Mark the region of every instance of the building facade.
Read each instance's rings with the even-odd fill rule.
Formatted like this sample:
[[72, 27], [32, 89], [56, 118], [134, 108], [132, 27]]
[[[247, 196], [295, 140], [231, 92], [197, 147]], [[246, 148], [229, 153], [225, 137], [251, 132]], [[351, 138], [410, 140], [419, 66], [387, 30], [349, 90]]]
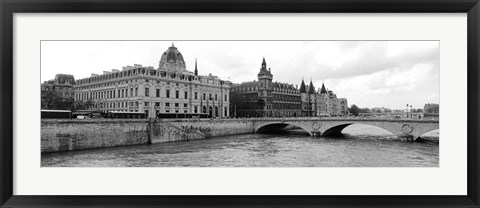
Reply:
[[91, 109], [106, 112], [110, 111], [131, 112], [144, 112], [150, 117], [155, 117], [160, 114], [208, 114], [209, 117], [228, 117], [230, 109], [229, 96], [230, 87], [231, 83], [220, 79], [216, 76], [210, 74], [206, 76], [200, 75], [199, 76], [196, 59], [194, 72], [188, 71], [183, 56], [173, 44], [162, 55], [160, 59], [158, 69], [151, 66], [147, 67], [137, 64], [125, 67], [121, 70], [104, 71], [102, 75], [92, 74], [90, 77], [78, 80], [74, 86], [75, 94], [75, 100], [92, 103]]
[[324, 84], [322, 82], [322, 86], [317, 92], [311, 80], [309, 85], [305, 85], [304, 79], [302, 80], [299, 91], [301, 95], [302, 104], [302, 116], [317, 116], [321, 117], [338, 116], [344, 116], [348, 115], [348, 103], [346, 98], [337, 98], [337, 95], [331, 90], [327, 90]]
[[293, 85], [285, 83], [273, 82], [273, 76], [269, 67], [267, 70], [267, 65], [264, 57], [261, 67], [257, 75], [258, 81], [246, 82], [240, 84], [232, 85], [230, 92], [231, 115], [234, 117], [293, 117], [300, 116], [300, 95], [297, 90]]
[[291, 84], [283, 83], [273, 82], [273, 76], [270, 68], [267, 69], [265, 57], [262, 62], [260, 70], [257, 75], [258, 81], [248, 82], [232, 85], [230, 92], [231, 115], [234, 117], [301, 117], [343, 116], [348, 115], [348, 104], [346, 98], [338, 98], [331, 90], [327, 90], [323, 83], [321, 89], [316, 90], [311, 80], [309, 86], [302, 80], [299, 90]]
[[73, 107], [74, 93], [74, 88], [75, 80], [73, 75], [65, 74], [57, 74], [53, 80], [45, 81], [41, 86], [41, 109], [65, 109], [69, 110]]

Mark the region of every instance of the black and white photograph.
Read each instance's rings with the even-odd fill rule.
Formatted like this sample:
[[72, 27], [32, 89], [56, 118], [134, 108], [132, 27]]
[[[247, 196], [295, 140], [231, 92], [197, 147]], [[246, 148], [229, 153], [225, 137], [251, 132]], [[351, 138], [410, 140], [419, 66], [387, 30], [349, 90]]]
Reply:
[[439, 152], [440, 136], [439, 126], [440, 92], [440, 41], [436, 40], [344, 40], [260, 40], [256, 41], [234, 40], [223, 41], [191, 40], [44, 40], [40, 42], [41, 92], [41, 167], [246, 167], [250, 168], [309, 167], [439, 167], [440, 156]]

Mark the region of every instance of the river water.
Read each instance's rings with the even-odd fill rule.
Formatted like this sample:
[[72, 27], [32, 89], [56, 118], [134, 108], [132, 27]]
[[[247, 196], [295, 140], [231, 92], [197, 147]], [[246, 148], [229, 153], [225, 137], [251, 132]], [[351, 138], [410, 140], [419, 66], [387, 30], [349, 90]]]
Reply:
[[298, 130], [274, 134], [254, 134], [219, 137], [200, 140], [180, 141], [158, 144], [121, 147], [54, 153], [42, 153], [41, 163], [42, 167], [439, 167], [439, 131], [433, 131], [423, 136], [427, 141], [419, 143], [414, 143], [400, 140], [383, 129], [365, 125], [354, 124], [342, 130], [345, 136], [341, 138], [323, 138], [311, 137]]

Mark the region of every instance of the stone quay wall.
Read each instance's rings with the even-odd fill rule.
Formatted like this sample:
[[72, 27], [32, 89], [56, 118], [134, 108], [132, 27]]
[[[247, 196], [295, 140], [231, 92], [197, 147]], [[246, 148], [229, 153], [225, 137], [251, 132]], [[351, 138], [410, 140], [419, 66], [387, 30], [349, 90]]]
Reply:
[[179, 127], [170, 123], [171, 122], [166, 122], [159, 120], [150, 120], [148, 128], [149, 129], [150, 143], [160, 143], [173, 141], [186, 140], [199, 139], [206, 138], [203, 133], [194, 129], [188, 129]]
[[236, 119], [169, 119], [164, 121], [183, 129], [190, 129], [201, 132], [206, 137], [228, 136], [231, 135], [246, 134], [255, 133], [254, 120]]
[[119, 146], [145, 144], [149, 142], [149, 137], [147, 129], [148, 120], [120, 120], [102, 119], [80, 120], [63, 120], [41, 119], [41, 152], [52, 152], [76, 150]]
[[184, 140], [201, 139], [210, 137], [254, 133], [254, 126], [252, 121], [248, 121], [233, 119], [152, 119], [96, 119], [82, 120], [50, 119], [41, 119], [41, 152], [53, 152], [77, 150], [132, 145], [159, 143]]
[[42, 119], [41, 124], [41, 148], [42, 152], [52, 152], [120, 146], [130, 145], [160, 143], [166, 142], [208, 138], [212, 137], [254, 133], [261, 128], [267, 128], [276, 125], [275, 127], [293, 125], [301, 128], [312, 134], [319, 133], [316, 135], [340, 133], [342, 129], [351, 124], [367, 124], [377, 126], [388, 130], [394, 134], [400, 136], [407, 136], [411, 137], [413, 141], [426, 132], [433, 130], [438, 129], [439, 125], [438, 121], [409, 120], [377, 120], [355, 119], [317, 119], [305, 118], [283, 119], [285, 118], [275, 119], [266, 118], [262, 119], [142, 119], [108, 119], [74, 120], [62, 120]]

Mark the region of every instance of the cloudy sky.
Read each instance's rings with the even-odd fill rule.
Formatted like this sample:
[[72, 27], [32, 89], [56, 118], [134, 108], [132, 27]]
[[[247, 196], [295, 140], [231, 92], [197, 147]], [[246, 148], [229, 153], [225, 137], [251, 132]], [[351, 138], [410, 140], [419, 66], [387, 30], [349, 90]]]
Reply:
[[89, 77], [91, 73], [100, 73], [114, 69], [120, 69], [124, 66], [138, 64], [157, 68], [161, 55], [173, 42], [184, 57], [189, 71], [194, 71], [195, 58], [198, 59], [199, 74], [206, 75], [210, 73], [226, 80], [236, 83], [255, 80], [263, 57], [274, 76], [274, 81], [300, 85], [303, 76], [307, 85], [311, 78], [317, 90], [324, 81], [327, 88], [334, 91], [337, 95], [348, 99], [349, 105], [354, 104], [360, 107], [386, 107], [394, 109], [404, 109], [406, 104], [411, 104], [415, 108], [423, 108], [424, 103], [439, 103], [439, 41], [434, 41], [41, 41], [41, 82], [54, 78], [57, 73], [73, 74], [76, 79]]

